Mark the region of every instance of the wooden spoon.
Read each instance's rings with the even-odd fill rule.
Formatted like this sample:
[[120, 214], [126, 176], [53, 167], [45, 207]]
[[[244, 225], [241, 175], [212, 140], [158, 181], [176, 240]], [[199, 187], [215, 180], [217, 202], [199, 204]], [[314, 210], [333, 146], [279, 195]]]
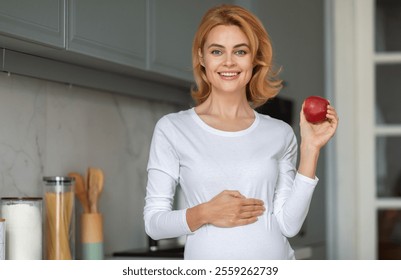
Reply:
[[93, 213], [98, 213], [98, 201], [101, 194], [103, 190], [104, 176], [103, 172], [101, 169], [97, 168], [89, 168], [88, 170], [89, 184], [89, 194], [90, 212]]
[[104, 187], [104, 172], [100, 169], [98, 169], [98, 173], [99, 183], [98, 181], [99, 187], [99, 197], [102, 192]]
[[84, 180], [80, 173], [72, 172], [67, 175], [75, 179], [75, 194], [77, 198], [78, 198], [82, 205], [84, 213], [88, 213], [90, 212], [89, 201], [88, 202], [87, 188], [85, 184]]

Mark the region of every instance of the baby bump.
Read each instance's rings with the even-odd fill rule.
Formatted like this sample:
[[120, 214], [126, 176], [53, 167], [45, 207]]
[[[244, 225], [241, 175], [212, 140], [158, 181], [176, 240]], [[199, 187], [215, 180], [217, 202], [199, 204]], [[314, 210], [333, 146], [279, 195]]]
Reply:
[[185, 248], [185, 259], [285, 259], [292, 258], [293, 252], [286, 238], [281, 233], [275, 218], [264, 216], [255, 223], [248, 225], [230, 228], [221, 228], [211, 225], [207, 225], [199, 229], [193, 234], [188, 236]]

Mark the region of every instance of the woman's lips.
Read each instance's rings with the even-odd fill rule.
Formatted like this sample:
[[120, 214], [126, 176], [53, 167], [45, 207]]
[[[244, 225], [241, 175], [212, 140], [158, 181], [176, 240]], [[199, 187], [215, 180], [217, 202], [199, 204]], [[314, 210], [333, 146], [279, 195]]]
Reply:
[[229, 80], [237, 78], [239, 76], [240, 72], [218, 72], [219, 75], [224, 79], [229, 79]]

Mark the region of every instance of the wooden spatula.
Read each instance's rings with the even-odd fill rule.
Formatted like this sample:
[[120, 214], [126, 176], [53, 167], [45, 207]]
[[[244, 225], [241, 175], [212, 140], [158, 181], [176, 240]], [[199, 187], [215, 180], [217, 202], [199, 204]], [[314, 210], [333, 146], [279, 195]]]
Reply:
[[83, 208], [84, 213], [89, 213], [90, 211], [89, 203], [88, 198], [87, 189], [83, 178], [82, 175], [76, 172], [72, 172], [67, 175], [75, 179], [75, 194], [78, 199], [81, 203]]
[[90, 168], [88, 169], [89, 185], [89, 193], [88, 198], [89, 196], [90, 212], [93, 213], [98, 213], [98, 201], [101, 194], [103, 190], [104, 175], [102, 170], [98, 168]]

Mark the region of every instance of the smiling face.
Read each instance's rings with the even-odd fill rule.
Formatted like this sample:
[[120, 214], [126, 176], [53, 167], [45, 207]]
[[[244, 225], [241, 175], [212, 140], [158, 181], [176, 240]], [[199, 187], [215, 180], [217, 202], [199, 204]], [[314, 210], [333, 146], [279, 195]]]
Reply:
[[245, 97], [246, 87], [252, 76], [253, 65], [252, 64], [252, 56], [250, 52], [249, 40], [239, 27], [234, 25], [220, 25], [213, 28], [210, 32], [200, 53], [201, 59], [205, 68], [207, 78], [211, 84], [213, 94], [220, 93], [243, 94]]

